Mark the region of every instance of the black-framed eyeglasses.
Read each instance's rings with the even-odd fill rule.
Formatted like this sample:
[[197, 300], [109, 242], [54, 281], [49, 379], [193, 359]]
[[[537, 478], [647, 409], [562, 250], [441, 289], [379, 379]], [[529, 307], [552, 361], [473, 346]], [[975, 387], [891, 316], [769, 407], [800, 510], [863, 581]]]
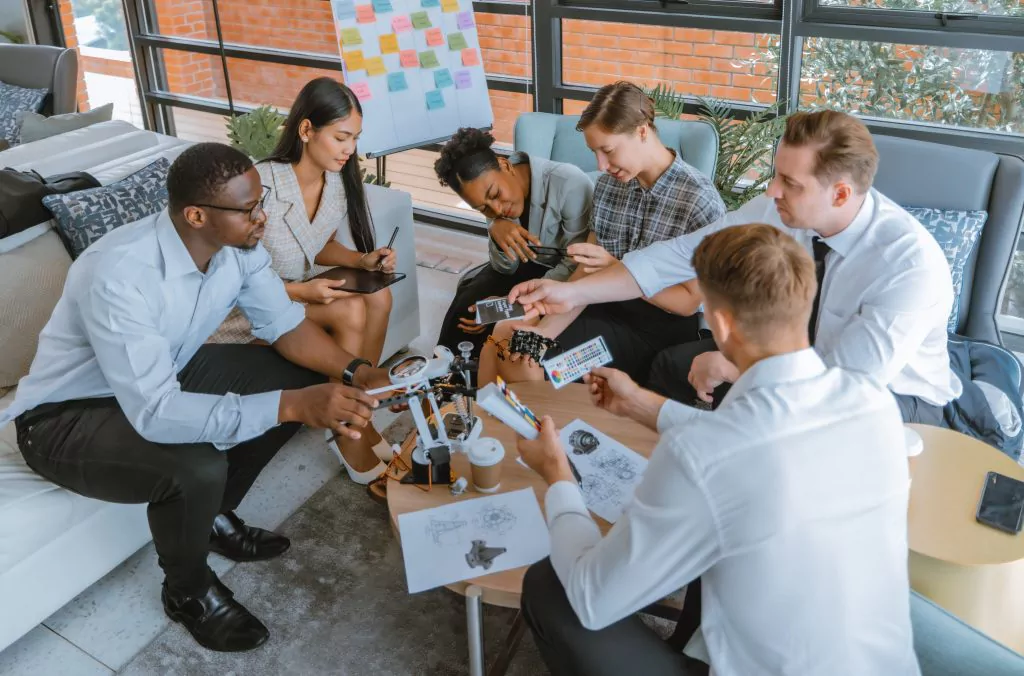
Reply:
[[236, 207], [231, 207], [208, 204], [195, 204], [194, 206], [217, 209], [227, 211], [232, 211], [244, 213], [248, 213], [250, 222], [256, 221], [258, 211], [264, 210], [265, 203], [271, 191], [270, 187], [263, 185], [263, 192], [259, 201], [252, 208]]

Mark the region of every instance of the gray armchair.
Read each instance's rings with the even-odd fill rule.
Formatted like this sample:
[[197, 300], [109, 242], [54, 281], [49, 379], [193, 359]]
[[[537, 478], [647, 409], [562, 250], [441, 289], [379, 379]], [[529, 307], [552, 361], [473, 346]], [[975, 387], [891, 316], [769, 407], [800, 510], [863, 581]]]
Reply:
[[50, 90], [51, 94], [46, 100], [42, 113], [46, 116], [76, 112], [77, 108], [78, 62], [76, 50], [43, 45], [0, 44], [0, 81], [20, 87], [40, 89], [45, 88]]

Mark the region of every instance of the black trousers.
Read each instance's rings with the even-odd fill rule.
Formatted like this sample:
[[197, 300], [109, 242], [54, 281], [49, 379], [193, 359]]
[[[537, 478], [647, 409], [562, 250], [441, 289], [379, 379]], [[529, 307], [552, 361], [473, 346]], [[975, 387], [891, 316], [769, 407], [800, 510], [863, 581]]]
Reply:
[[[705, 407], [704, 403], [699, 399], [695, 390], [689, 382], [688, 377], [694, 359], [702, 354], [719, 350], [713, 338], [705, 338], [691, 342], [672, 346], [658, 353], [652, 363], [648, 380], [648, 388], [669, 398], [687, 405]], [[724, 383], [714, 390], [713, 395], [714, 402], [712, 406], [717, 407], [731, 387], [731, 383]]]
[[[18, 444], [30, 468], [54, 483], [84, 496], [115, 503], [149, 503], [148, 518], [160, 564], [172, 589], [187, 594], [203, 594], [210, 580], [207, 559], [213, 520], [219, 513], [235, 510], [267, 463], [301, 426], [297, 423], [282, 424], [253, 439], [222, 452], [209, 443], [163, 444], [147, 441], [136, 432], [114, 398], [72, 400], [37, 407], [16, 418]], [[296, 389], [327, 381], [325, 377], [290, 363], [268, 346], [244, 345], [204, 345], [178, 376], [183, 391], [210, 394], [253, 394], [282, 389]]]
[[525, 621], [532, 631], [542, 658], [553, 676], [619, 676], [631, 674], [647, 676], [705, 676], [708, 672], [707, 665], [687, 657], [664, 641], [634, 614], [601, 630], [593, 631], [582, 627], [548, 558], [530, 567], [525, 575], [521, 606]]
[[513, 274], [504, 274], [495, 270], [487, 263], [473, 276], [460, 281], [455, 298], [449, 308], [443, 321], [437, 343], [447, 347], [457, 354], [457, 343], [468, 341], [474, 344], [474, 357], [479, 357], [482, 346], [493, 331], [494, 325], [488, 325], [483, 332], [476, 334], [465, 333], [458, 326], [459, 318], [469, 316], [468, 307], [480, 300], [493, 296], [507, 296], [514, 286], [522, 282], [543, 277], [550, 269], [533, 262], [521, 263]]

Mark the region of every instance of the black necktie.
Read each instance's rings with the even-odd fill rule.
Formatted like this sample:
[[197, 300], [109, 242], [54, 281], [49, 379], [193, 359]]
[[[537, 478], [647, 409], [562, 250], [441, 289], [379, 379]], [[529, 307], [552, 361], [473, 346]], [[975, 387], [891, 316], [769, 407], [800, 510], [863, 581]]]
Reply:
[[825, 262], [827, 254], [832, 250], [820, 237], [813, 237], [813, 250], [816, 273], [817, 287], [808, 329], [809, 337], [812, 346], [815, 340], [817, 328], [817, 323], [821, 298], [823, 282], [825, 274]]

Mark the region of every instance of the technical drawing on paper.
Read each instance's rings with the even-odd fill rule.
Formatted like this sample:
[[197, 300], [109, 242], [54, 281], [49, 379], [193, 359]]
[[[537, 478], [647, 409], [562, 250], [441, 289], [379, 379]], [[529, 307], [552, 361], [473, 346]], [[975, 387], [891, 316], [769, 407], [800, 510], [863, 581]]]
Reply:
[[596, 435], [586, 430], [579, 429], [571, 433], [569, 437], [569, 444], [575, 455], [586, 455], [591, 453], [599, 448], [600, 443]]
[[572, 461], [581, 477], [581, 488], [586, 506], [596, 515], [612, 523], [618, 520], [625, 508], [631, 500], [636, 487], [640, 483], [648, 461], [632, 450], [577, 418], [561, 431], [561, 439], [568, 452], [572, 454]]
[[616, 503], [621, 502], [621, 492], [617, 486], [603, 478], [600, 474], [590, 474], [582, 475], [582, 480], [581, 489], [583, 493], [585, 502], [589, 506], [599, 503]]
[[506, 533], [516, 525], [516, 517], [512, 510], [503, 505], [492, 505], [483, 507], [476, 515], [474, 519], [474, 523], [478, 528], [502, 535]]
[[613, 450], [609, 450], [593, 457], [593, 465], [604, 473], [612, 475], [623, 482], [632, 482], [636, 477], [638, 473], [637, 469], [630, 459], [623, 454]]
[[433, 540], [434, 544], [438, 546], [457, 545], [463, 543], [462, 533], [468, 522], [459, 518], [443, 520], [431, 516], [426, 530]]
[[485, 540], [473, 540], [470, 550], [465, 556], [467, 564], [472, 568], [482, 567], [485, 570], [489, 570], [491, 567], [495, 558], [500, 555], [505, 553], [507, 549], [503, 547], [487, 547]]

